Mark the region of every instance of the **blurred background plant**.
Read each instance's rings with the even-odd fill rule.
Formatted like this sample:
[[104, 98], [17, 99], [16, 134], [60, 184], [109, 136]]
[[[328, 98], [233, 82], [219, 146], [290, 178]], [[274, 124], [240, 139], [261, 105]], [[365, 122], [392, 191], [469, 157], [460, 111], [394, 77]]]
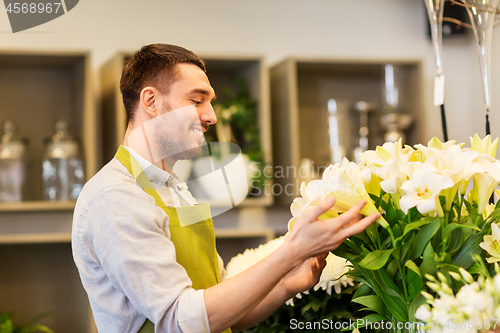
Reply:
[[250, 96], [246, 83], [242, 78], [234, 78], [233, 81], [236, 88], [224, 87], [218, 99], [212, 103], [215, 112], [218, 119], [216, 126], [211, 126], [205, 134], [207, 142], [213, 142], [222, 141], [235, 143], [241, 148], [241, 152], [249, 157], [250, 160], [257, 163], [257, 167], [260, 172], [255, 172], [252, 179], [252, 184], [254, 188], [263, 189], [268, 178], [263, 171], [266, 165], [260, 140], [259, 123], [257, 112], [257, 101]]
[[13, 318], [13, 314], [9, 313], [0, 313], [0, 333], [32, 333], [41, 332], [50, 333], [54, 333], [54, 331], [45, 325], [35, 324], [42, 319], [47, 317], [51, 315], [51, 313], [43, 313], [36, 316], [31, 319], [27, 322], [22, 324], [14, 324]]

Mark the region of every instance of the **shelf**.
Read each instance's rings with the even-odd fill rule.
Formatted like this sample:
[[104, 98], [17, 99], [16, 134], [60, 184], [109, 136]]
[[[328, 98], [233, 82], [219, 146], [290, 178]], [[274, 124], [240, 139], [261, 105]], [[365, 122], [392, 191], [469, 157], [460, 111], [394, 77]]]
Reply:
[[22, 202], [0, 202], [0, 265], [2, 272], [0, 276], [0, 311], [15, 312], [19, 321], [26, 321], [39, 313], [53, 311], [58, 317], [41, 320], [56, 332], [65, 333], [83, 333], [96, 332], [87, 296], [79, 278], [71, 253], [71, 226], [75, 201], [59, 202], [42, 201], [42, 178], [41, 157], [45, 150], [44, 139], [53, 135], [55, 122], [64, 118], [68, 123], [69, 133], [81, 143], [85, 165], [85, 179], [89, 179], [95, 174], [100, 163], [100, 148], [97, 144], [99, 132], [92, 94], [90, 56], [89, 52], [58, 52], [0, 51], [0, 125], [6, 120], [12, 120], [18, 123], [20, 136], [28, 139], [27, 183]]
[[71, 211], [75, 208], [76, 201], [49, 202], [47, 201], [29, 201], [25, 202], [0, 202], [0, 212], [25, 212], [48, 211]]
[[[354, 149], [360, 145], [360, 113], [355, 108], [356, 102], [363, 101], [372, 106], [366, 117], [368, 131], [368, 149], [374, 149], [376, 145], [384, 144], [384, 130], [381, 121], [387, 113], [398, 114], [405, 113], [413, 118], [413, 125], [405, 131], [407, 144], [420, 143], [423, 123], [421, 103], [422, 81], [422, 65], [420, 60], [403, 60], [391, 59], [383, 60], [355, 59], [295, 58], [291, 57], [271, 68], [271, 81], [274, 165], [284, 169], [283, 177], [275, 177], [275, 181], [279, 187], [288, 191], [276, 196], [276, 202], [283, 205], [290, 205], [294, 198], [298, 196], [301, 182], [320, 177], [325, 167], [341, 159], [333, 157], [330, 138], [330, 112], [334, 112], [337, 125], [335, 138], [344, 149], [344, 156], [351, 160], [355, 159]], [[390, 110], [384, 107], [382, 92], [384, 77], [383, 64], [392, 64], [396, 69], [399, 104], [398, 108]], [[314, 166], [314, 174], [307, 169], [306, 162]], [[329, 109], [329, 103], [334, 107], [335, 111]]]
[[0, 235], [0, 244], [32, 244], [55, 243], [71, 243], [71, 233], [52, 233], [50, 234], [28, 234], [6, 235]]
[[[262, 57], [241, 55], [199, 55], [206, 63], [208, 79], [219, 96], [224, 87], [235, 87], [232, 79], [236, 77], [241, 78], [245, 81], [250, 94], [258, 102], [258, 117], [260, 132], [260, 139], [267, 165], [272, 165], [271, 121], [270, 108], [269, 75]], [[126, 128], [126, 113], [122, 101], [119, 85], [123, 67], [126, 61], [132, 57], [133, 52], [119, 52], [104, 65], [101, 70], [103, 142], [104, 163], [112, 159], [118, 147], [122, 143]], [[264, 196], [246, 198], [238, 207], [261, 206], [271, 206], [273, 202], [273, 196], [270, 192], [266, 191]], [[220, 203], [205, 199], [200, 199], [199, 202], [208, 203], [215, 207], [223, 207]], [[270, 179], [266, 185], [268, 189], [273, 184]], [[222, 95], [218, 97], [219, 101], [223, 99]]]
[[90, 80], [90, 57], [88, 52], [54, 52], [0, 51], [0, 127], [4, 120], [12, 120], [18, 123], [20, 135], [28, 140], [27, 161], [28, 170], [23, 200], [40, 200], [42, 196], [42, 177], [41, 158], [44, 151], [44, 139], [53, 135], [55, 122], [64, 118], [68, 123], [70, 134], [79, 139], [81, 143], [85, 161], [85, 169], [87, 181], [97, 171], [98, 157], [96, 116], [91, 93]]

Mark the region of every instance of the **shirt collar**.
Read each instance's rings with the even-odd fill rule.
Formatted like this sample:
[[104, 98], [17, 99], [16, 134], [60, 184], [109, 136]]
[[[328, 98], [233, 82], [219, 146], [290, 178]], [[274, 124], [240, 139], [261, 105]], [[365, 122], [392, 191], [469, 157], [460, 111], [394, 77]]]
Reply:
[[124, 145], [124, 147], [132, 156], [137, 162], [141, 168], [148, 179], [153, 183], [161, 185], [165, 185], [168, 180], [168, 186], [177, 186], [181, 188], [186, 185], [182, 181], [178, 180], [176, 176], [165, 171], [153, 164], [149, 161], [136, 152], [131, 148]]

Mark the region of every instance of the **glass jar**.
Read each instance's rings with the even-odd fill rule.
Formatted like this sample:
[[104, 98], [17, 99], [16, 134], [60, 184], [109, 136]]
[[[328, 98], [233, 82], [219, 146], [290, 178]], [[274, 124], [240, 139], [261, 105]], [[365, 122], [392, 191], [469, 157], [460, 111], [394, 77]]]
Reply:
[[55, 201], [76, 200], [82, 189], [84, 182], [84, 164], [80, 154], [79, 144], [68, 134], [68, 123], [64, 120], [58, 120], [55, 125], [55, 133], [52, 137], [45, 139], [45, 152], [42, 158], [42, 170], [43, 192], [42, 197], [44, 200]]
[[23, 188], [25, 184], [26, 176], [26, 160], [27, 140], [19, 137], [17, 123], [10, 121], [5, 121], [3, 125], [3, 132], [0, 138], [0, 202], [18, 202], [23, 200], [24, 194]]

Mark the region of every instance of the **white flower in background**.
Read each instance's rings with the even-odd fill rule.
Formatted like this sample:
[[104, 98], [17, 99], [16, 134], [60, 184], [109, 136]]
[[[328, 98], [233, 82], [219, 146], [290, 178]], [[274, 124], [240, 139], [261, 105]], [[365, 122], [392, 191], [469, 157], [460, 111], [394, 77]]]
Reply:
[[[455, 273], [450, 275], [456, 280], [465, 285], [454, 295], [453, 291], [447, 284], [444, 275], [439, 284], [436, 279], [431, 276], [427, 275], [430, 280], [434, 282], [435, 291], [439, 294], [439, 298], [435, 299], [429, 294], [425, 295], [427, 303], [418, 308], [415, 314], [416, 318], [423, 321], [427, 324], [424, 328], [425, 332], [436, 333], [469, 332], [487, 333], [493, 328], [493, 319], [499, 318], [500, 311], [500, 275], [497, 275], [493, 278], [486, 278], [480, 275], [477, 281], [473, 281], [471, 275], [462, 268], [460, 270], [461, 275]], [[463, 325], [460, 327], [462, 320], [466, 323], [473, 319], [474, 325]], [[452, 322], [458, 323], [458, 327], [452, 329]], [[488, 322], [490, 325], [483, 325]]]
[[415, 314], [415, 317], [425, 322], [427, 322], [432, 316], [431, 312], [426, 306], [422, 306], [418, 308]]
[[404, 182], [401, 188], [406, 194], [405, 196], [401, 197], [400, 204], [403, 211], [407, 213], [409, 209], [416, 206], [418, 211], [421, 213], [426, 213], [432, 211], [437, 211], [438, 215], [444, 216], [439, 200], [439, 196], [442, 190], [452, 187], [454, 184], [452, 179], [438, 174], [429, 169], [424, 167], [414, 172], [412, 179]]
[[[354, 284], [352, 279], [346, 275], [350, 268], [349, 269], [350, 262], [331, 253], [326, 257], [326, 265], [323, 271], [319, 282], [314, 288], [314, 290], [324, 289], [330, 296], [333, 288], [336, 293], [340, 293], [342, 289], [347, 286], [353, 286]], [[285, 236], [282, 236], [262, 245], [255, 249], [248, 249], [232, 258], [227, 265], [226, 270], [226, 279], [230, 278], [248, 269], [268, 256], [277, 249], [284, 243]], [[295, 296], [300, 299], [302, 296], [300, 293]], [[293, 298], [287, 302], [293, 305]]]
[[330, 252], [326, 259], [326, 265], [323, 271], [318, 284], [314, 288], [314, 290], [322, 289], [326, 291], [330, 296], [332, 294], [332, 286], [337, 294], [341, 293], [341, 289], [347, 285], [354, 286], [353, 279], [349, 277], [345, 274], [351, 269], [347, 266], [350, 264], [346, 259], [336, 256]]
[[[468, 284], [463, 286], [457, 294], [456, 296], [457, 306], [461, 304], [466, 305], [471, 307], [475, 310], [480, 312], [485, 310], [485, 308], [491, 306], [491, 301], [490, 297], [483, 292], [480, 291], [480, 285], [476, 282], [471, 283], [473, 284]], [[476, 312], [469, 310], [469, 315]]]
[[254, 265], [272, 253], [283, 244], [284, 240], [284, 236], [282, 236], [262, 245], [255, 249], [248, 249], [243, 253], [236, 256], [231, 259], [227, 265], [226, 270], [226, 279], [230, 278], [246, 270]]
[[479, 243], [480, 247], [486, 251], [491, 257], [487, 258], [487, 263], [500, 262], [500, 229], [497, 224], [491, 223], [492, 235], [485, 235], [483, 239], [485, 242]]
[[[343, 258], [336, 256], [330, 252], [326, 259], [326, 264], [319, 281], [313, 288], [316, 291], [320, 289], [325, 290], [330, 296], [332, 293], [332, 289], [338, 294], [340, 294], [343, 288], [354, 285], [353, 279], [346, 275], [350, 269], [350, 262]], [[309, 294], [309, 290], [305, 292], [296, 295], [285, 303], [294, 307], [294, 298], [302, 299], [303, 295]]]

